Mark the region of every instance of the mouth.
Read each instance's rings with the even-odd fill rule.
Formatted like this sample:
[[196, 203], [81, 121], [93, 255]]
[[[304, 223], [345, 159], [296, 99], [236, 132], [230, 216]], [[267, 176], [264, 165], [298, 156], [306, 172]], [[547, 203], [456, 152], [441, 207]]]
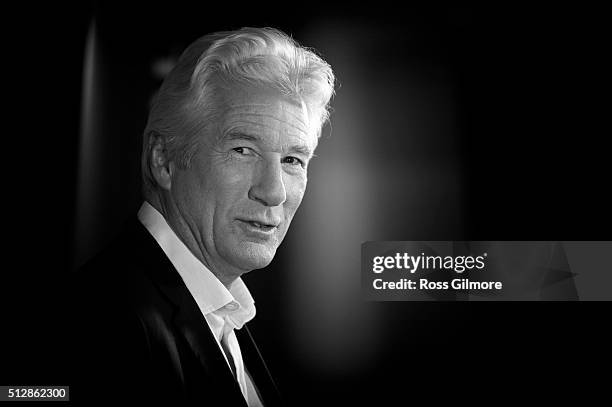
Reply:
[[268, 232], [273, 230], [277, 228], [278, 227], [278, 223], [268, 223], [263, 221], [251, 220], [241, 219], [237, 219], [241, 222], [252, 227], [256, 230], [259, 230], [263, 232]]

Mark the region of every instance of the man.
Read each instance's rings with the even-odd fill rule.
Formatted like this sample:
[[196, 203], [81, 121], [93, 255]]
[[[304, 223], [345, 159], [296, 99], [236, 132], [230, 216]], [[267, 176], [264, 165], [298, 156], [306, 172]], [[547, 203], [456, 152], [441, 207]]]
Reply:
[[136, 218], [108, 249], [77, 272], [76, 302], [74, 383], [71, 398], [106, 397], [113, 399], [196, 401], [203, 405], [279, 405], [275, 385], [245, 324], [255, 316], [254, 301], [240, 276], [249, 271], [266, 267], [272, 260], [305, 193], [307, 170], [323, 125], [328, 116], [328, 105], [333, 93], [334, 77], [329, 64], [276, 29], [245, 28], [201, 37], [187, 48], [154, 97], [144, 135], [142, 167], [145, 200]]

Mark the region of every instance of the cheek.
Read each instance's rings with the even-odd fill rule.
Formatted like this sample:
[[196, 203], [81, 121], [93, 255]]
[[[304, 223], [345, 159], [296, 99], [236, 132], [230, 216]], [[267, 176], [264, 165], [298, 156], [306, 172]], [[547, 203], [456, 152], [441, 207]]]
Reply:
[[245, 175], [245, 171], [235, 168], [227, 168], [218, 170], [214, 174], [214, 181], [208, 184], [209, 196], [214, 196], [215, 208], [216, 215], [223, 217], [229, 212], [231, 212], [233, 207], [244, 201], [248, 196], [248, 191], [250, 184], [250, 177]]
[[177, 205], [181, 207], [183, 211], [187, 212], [191, 216], [196, 217], [201, 211], [202, 205], [202, 201], [201, 197], [205, 194], [206, 185], [201, 178], [197, 176], [197, 173], [190, 170], [184, 170], [172, 180], [172, 187], [171, 192]]
[[306, 188], [307, 181], [306, 176], [302, 177], [289, 177], [285, 181], [285, 185], [287, 196], [287, 210], [292, 214], [296, 211], [300, 204], [303, 198]]

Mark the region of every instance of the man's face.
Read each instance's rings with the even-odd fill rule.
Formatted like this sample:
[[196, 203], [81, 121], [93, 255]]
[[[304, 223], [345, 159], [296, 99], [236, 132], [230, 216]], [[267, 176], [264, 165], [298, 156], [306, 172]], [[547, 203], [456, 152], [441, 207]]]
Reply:
[[316, 133], [309, 125], [307, 113], [303, 106], [272, 92], [259, 90], [242, 90], [226, 96], [224, 109], [219, 119], [218, 133], [205, 135], [189, 169], [177, 171], [172, 180], [171, 192], [179, 213], [193, 235], [208, 266], [218, 273], [253, 270], [267, 266], [272, 260], [304, 195], [307, 182], [307, 166], [317, 143]]

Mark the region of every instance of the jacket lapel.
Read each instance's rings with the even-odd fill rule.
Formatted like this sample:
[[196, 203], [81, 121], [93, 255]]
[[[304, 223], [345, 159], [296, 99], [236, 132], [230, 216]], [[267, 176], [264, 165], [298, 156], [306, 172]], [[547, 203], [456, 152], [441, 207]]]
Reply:
[[235, 331], [240, 345], [245, 367], [252, 376], [254, 384], [258, 391], [261, 399], [266, 407], [273, 406], [279, 406], [283, 405], [281, 398], [275, 383], [255, 342], [246, 324], [242, 329]]
[[183, 336], [207, 373], [213, 383], [211, 387], [227, 397], [228, 405], [247, 406], [239, 386], [226, 362], [206, 321], [187, 290], [188, 297], [183, 296], [180, 289], [170, 289], [166, 285], [165, 290], [169, 296], [173, 296], [176, 301], [181, 303], [174, 314], [174, 323], [177, 329]]

